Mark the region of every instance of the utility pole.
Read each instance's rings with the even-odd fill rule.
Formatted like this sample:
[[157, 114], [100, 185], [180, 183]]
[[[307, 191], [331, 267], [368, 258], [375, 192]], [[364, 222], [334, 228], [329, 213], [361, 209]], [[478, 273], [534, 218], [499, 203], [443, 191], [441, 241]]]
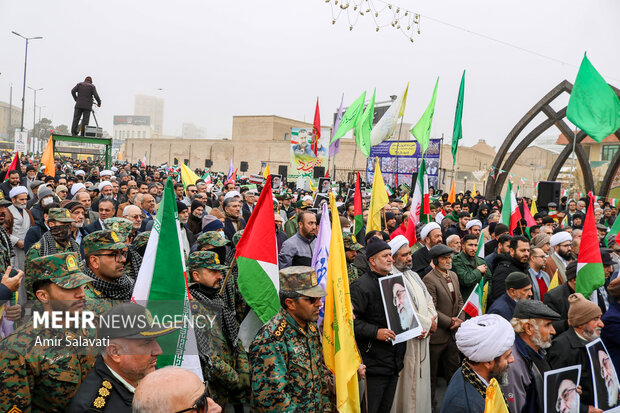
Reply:
[[22, 132], [23, 130], [24, 123], [25, 101], [26, 77], [27, 71], [27, 67], [28, 45], [30, 40], [36, 40], [44, 38], [40, 36], [32, 37], [26, 37], [12, 30], [12, 33], [26, 40], [25, 54], [24, 73], [23, 85], [22, 96], [22, 105], [21, 122], [20, 127]]
[[[9, 110], [8, 125], [7, 134], [10, 134], [12, 125], [12, 93], [13, 85], [14, 84], [10, 83], [10, 93], [9, 106]], [[10, 135], [7, 140], [8, 140], [12, 137]]]

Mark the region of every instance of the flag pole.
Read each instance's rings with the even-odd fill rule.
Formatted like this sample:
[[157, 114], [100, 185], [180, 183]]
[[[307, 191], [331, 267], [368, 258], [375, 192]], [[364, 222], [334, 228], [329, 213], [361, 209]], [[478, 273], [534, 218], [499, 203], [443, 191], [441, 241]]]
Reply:
[[228, 271], [222, 283], [221, 290], [220, 288], [219, 294], [221, 295], [223, 293], [227, 283], [234, 268], [236, 264], [237, 258], [235, 257], [232, 262]]
[[[569, 176], [569, 191], [571, 191], [572, 187], [572, 179], [574, 172], [575, 152], [577, 130], [576, 127], [573, 133], [573, 138], [571, 156], [571, 170]], [[569, 196], [570, 198], [570, 194], [569, 192]]]

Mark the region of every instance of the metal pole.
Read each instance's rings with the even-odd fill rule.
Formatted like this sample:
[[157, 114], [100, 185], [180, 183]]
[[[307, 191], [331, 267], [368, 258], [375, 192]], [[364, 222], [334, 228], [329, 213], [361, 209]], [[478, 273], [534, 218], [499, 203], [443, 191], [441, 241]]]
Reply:
[[23, 91], [22, 98], [22, 104], [21, 123], [20, 128], [23, 132], [24, 124], [25, 101], [25, 99], [26, 79], [27, 67], [27, 60], [28, 46], [29, 40], [27, 37], [26, 39], [25, 57], [24, 66]]
[[33, 108], [33, 138], [34, 138], [36, 130], [36, 98], [38, 89], [33, 89], [34, 93], [34, 98], [33, 103], [34, 101]]
[[[10, 87], [10, 95], [9, 108], [9, 112], [8, 125], [7, 134], [9, 134], [11, 129], [12, 123], [12, 93], [13, 85], [11, 82]], [[10, 140], [10, 136], [8, 136], [8, 140]]]
[[571, 170], [569, 174], [569, 197], [573, 196], [572, 195], [572, 179], [574, 171], [575, 153], [575, 151], [577, 130], [576, 128], [573, 133], [573, 142], [571, 154]]

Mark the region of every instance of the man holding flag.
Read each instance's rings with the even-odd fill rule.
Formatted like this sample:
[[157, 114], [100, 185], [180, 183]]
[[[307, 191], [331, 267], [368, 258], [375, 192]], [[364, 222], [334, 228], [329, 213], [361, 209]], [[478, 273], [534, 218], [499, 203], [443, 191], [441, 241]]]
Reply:
[[327, 394], [326, 373], [317, 324], [322, 297], [326, 297], [326, 293], [318, 284], [317, 275], [313, 268], [304, 266], [294, 266], [280, 270], [280, 290], [279, 295], [282, 308], [259, 331], [250, 348], [250, 356], [252, 383], [252, 412], [294, 412], [298, 411], [320, 413], [332, 410]]

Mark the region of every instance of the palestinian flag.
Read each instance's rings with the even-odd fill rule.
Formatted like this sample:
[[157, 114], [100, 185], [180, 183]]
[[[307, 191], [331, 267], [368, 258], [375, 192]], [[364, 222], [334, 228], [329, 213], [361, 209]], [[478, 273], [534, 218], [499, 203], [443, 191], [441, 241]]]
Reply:
[[[165, 185], [164, 194], [148, 241], [143, 260], [134, 288], [131, 301], [146, 306], [153, 316], [164, 323], [168, 320], [191, 319], [189, 300], [186, 278], [187, 274], [185, 266], [178, 214], [175, 197], [173, 180], [168, 178]], [[183, 367], [192, 371], [202, 378], [202, 371], [198, 354], [197, 345], [192, 323], [184, 323], [178, 331], [158, 338], [158, 342], [164, 353], [158, 357], [157, 365], [159, 368], [170, 365]], [[175, 324], [169, 322], [172, 330]]]
[[19, 158], [19, 154], [20, 153], [16, 152], [10, 165], [6, 172], [5, 178], [4, 181], [7, 181], [9, 176], [9, 172], [14, 170], [18, 170], [19, 172], [19, 164], [20, 166]]
[[483, 314], [483, 307], [482, 302], [484, 290], [484, 278], [482, 278], [476, 288], [472, 292], [465, 303], [463, 307], [464, 312], [472, 317], [475, 317]]
[[360, 174], [361, 173], [357, 172], [356, 181], [356, 185], [354, 195], [354, 234], [357, 236], [362, 230], [364, 224], [363, 221], [363, 213], [361, 192], [360, 183]]
[[505, 197], [502, 206], [501, 217], [500, 221], [506, 225], [510, 228], [510, 235], [513, 236], [513, 230], [517, 227], [518, 223], [521, 219], [521, 215], [518, 207], [516, 198], [512, 190], [512, 182], [508, 180], [508, 185]]
[[279, 278], [278, 259], [273, 208], [273, 198], [271, 189], [271, 174], [266, 180], [255, 208], [237, 245], [235, 256], [238, 268], [238, 285], [243, 298], [254, 311], [260, 320], [265, 323], [279, 311], [280, 303], [278, 294], [279, 288]]
[[593, 209], [594, 200], [591, 192], [589, 193], [590, 201], [587, 210], [582, 233], [581, 246], [579, 251], [577, 268], [576, 291], [582, 293], [584, 297], [589, 298], [594, 290], [604, 285], [605, 281], [604, 269], [600, 250]]
[[617, 217], [611, 229], [610, 230], [610, 234], [614, 234], [616, 235], [615, 240], [616, 243], [620, 244], [620, 218], [618, 217]]

